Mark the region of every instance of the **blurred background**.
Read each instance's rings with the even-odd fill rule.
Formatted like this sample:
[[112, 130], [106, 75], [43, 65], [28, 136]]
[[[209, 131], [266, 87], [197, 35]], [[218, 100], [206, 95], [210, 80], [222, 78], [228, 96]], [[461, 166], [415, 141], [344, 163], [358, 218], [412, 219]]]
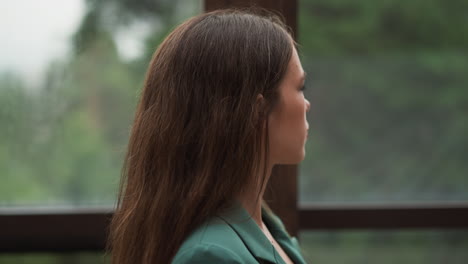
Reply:
[[[299, 204], [335, 204], [350, 203], [379, 205], [389, 203], [468, 203], [468, 2], [461, 0], [402, 0], [384, 1], [362, 0], [297, 0], [299, 54], [308, 76], [305, 93], [312, 106], [309, 115], [310, 130], [306, 159], [299, 167]], [[113, 207], [124, 153], [134, 111], [148, 62], [157, 46], [171, 29], [187, 18], [203, 11], [204, 0], [42, 0], [3, 1], [0, 25], [0, 209], [85, 208], [108, 209]], [[310, 263], [409, 263], [413, 264], [466, 263], [468, 256], [468, 229], [463, 229], [406, 230], [300, 230], [300, 236], [304, 254]], [[0, 253], [0, 263], [106, 263], [108, 259], [103, 252], [70, 252], [66, 253]]]

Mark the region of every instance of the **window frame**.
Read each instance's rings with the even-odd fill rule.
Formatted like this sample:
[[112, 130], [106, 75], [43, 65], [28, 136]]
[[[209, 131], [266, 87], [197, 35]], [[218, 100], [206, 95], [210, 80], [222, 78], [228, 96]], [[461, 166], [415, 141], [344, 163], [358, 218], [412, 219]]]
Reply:
[[[68, 209], [42, 209], [32, 208], [19, 210], [15, 209], [8, 210], [4, 209], [0, 210], [0, 252], [5, 253], [38, 252], [104, 251], [109, 225], [112, 214], [112, 208], [88, 209], [84, 208]], [[374, 205], [352, 204], [323, 205], [317, 204], [303, 204], [297, 212], [299, 220], [298, 230], [324, 230], [335, 231], [355, 229], [365, 230], [370, 229], [375, 230], [432, 229], [468, 229], [468, 203], [443, 203], [439, 204], [382, 204]]]

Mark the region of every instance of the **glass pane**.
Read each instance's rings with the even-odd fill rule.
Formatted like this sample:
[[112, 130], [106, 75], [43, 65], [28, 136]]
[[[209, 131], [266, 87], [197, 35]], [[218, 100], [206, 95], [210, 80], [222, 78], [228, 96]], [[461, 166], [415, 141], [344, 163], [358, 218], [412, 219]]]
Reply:
[[109, 258], [101, 252], [97, 253], [93, 252], [78, 252], [76, 253], [57, 254], [47, 253], [27, 253], [21, 254], [17, 253], [13, 254], [0, 254], [0, 264], [101, 264], [110, 263]]
[[4, 2], [2, 8], [7, 11], [0, 18], [0, 30], [8, 34], [2, 34], [0, 54], [0, 179], [0, 206], [10, 206], [44, 204], [51, 205], [92, 205], [113, 203], [119, 177], [122, 160], [138, 93], [142, 85], [147, 65], [153, 51], [172, 27], [186, 18], [201, 12], [201, 0], [147, 1], [143, 0], [127, 1], [118, 0], [100, 1], [19, 0]]
[[308, 263], [333, 264], [354, 264], [378, 263], [381, 264], [443, 264], [447, 263], [456, 264], [464, 264], [468, 258], [468, 230], [459, 230], [455, 231], [357, 231], [335, 232], [319, 232], [307, 231], [300, 234], [302, 250]]
[[421, 201], [468, 201], [468, 109], [468, 38], [467, 1], [423, 0], [408, 1], [338, 0], [299, 0], [299, 43], [304, 68], [308, 73], [306, 96], [312, 104], [309, 114], [310, 134], [306, 149], [308, 154], [300, 169], [300, 201], [327, 202], [357, 201], [362, 202]]

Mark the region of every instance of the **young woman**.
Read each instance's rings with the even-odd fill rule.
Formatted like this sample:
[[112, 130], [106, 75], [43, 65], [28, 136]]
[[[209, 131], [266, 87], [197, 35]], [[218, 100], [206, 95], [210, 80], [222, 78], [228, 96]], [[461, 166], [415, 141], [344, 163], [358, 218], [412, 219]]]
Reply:
[[275, 16], [267, 13], [259, 14], [243, 11], [223, 10], [199, 15], [188, 20], [176, 28], [161, 44], [152, 58], [135, 118], [126, 156], [118, 207], [112, 222], [110, 241], [112, 264], [147, 263], [304, 263], [296, 240], [288, 235], [279, 219], [262, 202], [262, 197], [274, 164], [296, 164], [303, 160], [308, 128], [306, 114], [310, 106], [303, 94], [305, 76], [292, 39], [283, 23]]

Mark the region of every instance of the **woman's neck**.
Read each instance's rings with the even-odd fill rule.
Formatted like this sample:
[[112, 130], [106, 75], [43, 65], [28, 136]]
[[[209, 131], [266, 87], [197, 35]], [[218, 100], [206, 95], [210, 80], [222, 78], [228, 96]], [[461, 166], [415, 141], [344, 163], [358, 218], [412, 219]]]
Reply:
[[266, 178], [262, 181], [259, 182], [264, 184], [260, 188], [259, 185], [261, 184], [255, 184], [251, 185], [252, 187], [247, 189], [243, 193], [238, 196], [238, 200], [244, 208], [248, 212], [259, 227], [262, 227], [263, 220], [262, 219], [262, 203], [263, 197], [266, 187], [271, 175], [272, 166], [268, 166], [265, 174], [261, 173], [258, 174], [257, 179], [261, 179], [264, 177]]

